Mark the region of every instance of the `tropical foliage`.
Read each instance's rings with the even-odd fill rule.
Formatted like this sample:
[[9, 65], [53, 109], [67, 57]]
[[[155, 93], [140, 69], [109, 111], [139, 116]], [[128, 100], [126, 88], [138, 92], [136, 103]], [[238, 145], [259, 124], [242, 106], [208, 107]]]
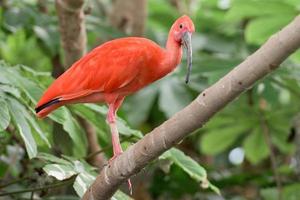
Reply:
[[[53, 80], [51, 75], [56, 65], [63, 65], [63, 52], [59, 43], [58, 19], [56, 15], [54, 1], [18, 0], [0, 1], [0, 114], [0, 196], [6, 195], [13, 199], [79, 199], [97, 174], [97, 168], [86, 161], [89, 156], [87, 138], [79, 118], [85, 118], [96, 130], [98, 142], [103, 150], [99, 152], [110, 158], [111, 154], [109, 129], [105, 121], [107, 109], [104, 105], [88, 104], [76, 105], [60, 108], [47, 118], [42, 120], [35, 118], [34, 107], [42, 93]], [[208, 124], [162, 155], [157, 162], [152, 163], [140, 174], [147, 173], [150, 178], [144, 181], [142, 193], [152, 199], [233, 199], [264, 199], [269, 200], [281, 198], [289, 200], [297, 198], [300, 190], [299, 177], [294, 175], [300, 165], [296, 161], [298, 148], [295, 144], [300, 139], [292, 134], [297, 132], [296, 117], [299, 113], [300, 81], [300, 52], [298, 51], [285, 62], [280, 69], [251, 88], [214, 117]], [[208, 0], [182, 1], [186, 10], [180, 10], [169, 1], [149, 0], [145, 36], [164, 46], [170, 25], [183, 12], [189, 12], [196, 26], [196, 32], [193, 36], [193, 69], [190, 84], [184, 84], [185, 62], [171, 74], [134, 95], [128, 97], [118, 114], [122, 145], [125, 149], [155, 127], [189, 104], [197, 94], [215, 82], [252, 53], [272, 35], [283, 27], [299, 14], [300, 4], [298, 0]], [[89, 50], [102, 42], [127, 35], [111, 27], [104, 10], [113, 5], [111, 1], [90, 0], [86, 2], [86, 7], [92, 8], [90, 13], [86, 15], [86, 22]], [[115, 194], [114, 199], [132, 199], [125, 194], [128, 190], [120, 190]], [[134, 182], [134, 189], [139, 184]]]

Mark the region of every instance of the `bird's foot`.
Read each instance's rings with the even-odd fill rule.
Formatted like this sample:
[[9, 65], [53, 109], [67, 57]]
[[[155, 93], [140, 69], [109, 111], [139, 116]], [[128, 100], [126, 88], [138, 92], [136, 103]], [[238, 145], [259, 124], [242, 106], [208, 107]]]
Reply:
[[122, 149], [121, 151], [117, 152], [114, 153], [113, 157], [110, 158], [108, 162], [109, 166], [113, 160], [117, 158], [117, 157], [123, 153]]

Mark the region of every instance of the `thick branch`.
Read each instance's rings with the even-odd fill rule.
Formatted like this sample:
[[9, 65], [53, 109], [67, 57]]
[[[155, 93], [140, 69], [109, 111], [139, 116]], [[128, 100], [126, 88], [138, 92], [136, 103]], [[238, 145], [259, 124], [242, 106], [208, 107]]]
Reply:
[[[73, 63], [79, 59], [85, 54], [86, 50], [86, 43], [87, 39], [85, 26], [84, 19], [84, 9], [83, 11], [84, 0], [76, 0], [78, 1], [70, 0], [56, 0], [56, 6], [57, 12], [59, 19], [59, 25], [61, 37], [61, 43], [64, 50], [65, 69], [68, 69]], [[85, 130], [89, 146], [89, 153], [93, 153], [99, 151], [100, 147], [97, 141], [97, 136], [96, 132], [91, 125], [85, 119], [81, 119], [82, 124]], [[98, 154], [88, 161], [94, 166], [101, 167], [104, 163], [105, 159], [103, 155]]]
[[110, 13], [109, 17], [112, 25], [120, 30], [121, 30], [133, 36], [141, 36], [144, 34], [146, 17], [147, 15], [147, 0], [126, 0], [128, 1], [121, 0], [117, 0], [113, 3], [113, 7]]
[[83, 198], [85, 200], [92, 199], [96, 200], [109, 199], [117, 189], [121, 183], [132, 175], [138, 172], [150, 162], [155, 159], [164, 152], [182, 140], [186, 136], [202, 126], [217, 112], [219, 111], [241, 94], [249, 88], [257, 81], [270, 73], [274, 70], [292, 53], [300, 47], [300, 15], [286, 27], [271, 37], [264, 45], [216, 83], [202, 92], [192, 103], [168, 120], [148, 134], [142, 139], [130, 147], [121, 155], [111, 162], [111, 165], [105, 166], [92, 185], [87, 191]]
[[84, 12], [83, 8], [84, 0], [76, 0], [78, 1], [70, 0], [56, 0], [56, 8], [59, 19], [59, 25], [61, 36], [61, 43], [63, 47], [65, 54], [66, 69], [72, 65], [73, 63], [84, 55], [86, 51], [86, 31], [84, 21]]

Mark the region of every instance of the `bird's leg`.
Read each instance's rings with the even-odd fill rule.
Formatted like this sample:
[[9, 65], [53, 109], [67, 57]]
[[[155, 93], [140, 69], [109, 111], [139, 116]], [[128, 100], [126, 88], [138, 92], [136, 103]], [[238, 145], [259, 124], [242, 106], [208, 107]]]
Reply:
[[[109, 124], [111, 131], [112, 138], [113, 152], [113, 156], [109, 161], [109, 163], [123, 152], [122, 148], [120, 143], [119, 134], [116, 123], [116, 113], [118, 109], [122, 103], [124, 99], [125, 98], [120, 98], [122, 99], [117, 99], [114, 103], [110, 104], [109, 103], [109, 108], [107, 117], [107, 121]], [[131, 195], [132, 193], [132, 187], [131, 180], [129, 179], [127, 180], [130, 193]]]
[[123, 152], [122, 149], [120, 142], [119, 135], [116, 122], [116, 114], [118, 107], [122, 104], [117, 99], [115, 103], [109, 104], [109, 108], [107, 117], [107, 121], [109, 124], [111, 131], [112, 140], [113, 150], [113, 157], [109, 160], [111, 161]]

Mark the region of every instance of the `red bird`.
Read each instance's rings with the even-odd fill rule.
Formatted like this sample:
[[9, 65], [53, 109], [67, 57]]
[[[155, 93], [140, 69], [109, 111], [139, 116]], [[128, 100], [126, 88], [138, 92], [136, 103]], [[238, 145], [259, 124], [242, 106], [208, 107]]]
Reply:
[[133, 93], [170, 73], [180, 63], [182, 55], [182, 46], [186, 47], [188, 67], [186, 79], [188, 83], [192, 62], [191, 34], [195, 31], [193, 21], [187, 16], [182, 16], [175, 21], [170, 30], [166, 46], [166, 48], [162, 48], [154, 42], [145, 38], [135, 37], [122, 38], [109, 41], [97, 47], [72, 65], [68, 70], [55, 80], [45, 92], [39, 101], [35, 109], [38, 117], [45, 117], [51, 112], [59, 107], [67, 104], [82, 103], [106, 103], [109, 108], [107, 116], [107, 121], [110, 126], [112, 137], [113, 153], [114, 155], [112, 159], [122, 153], [122, 149], [119, 140], [119, 135], [116, 124], [116, 113], [126, 96]]

